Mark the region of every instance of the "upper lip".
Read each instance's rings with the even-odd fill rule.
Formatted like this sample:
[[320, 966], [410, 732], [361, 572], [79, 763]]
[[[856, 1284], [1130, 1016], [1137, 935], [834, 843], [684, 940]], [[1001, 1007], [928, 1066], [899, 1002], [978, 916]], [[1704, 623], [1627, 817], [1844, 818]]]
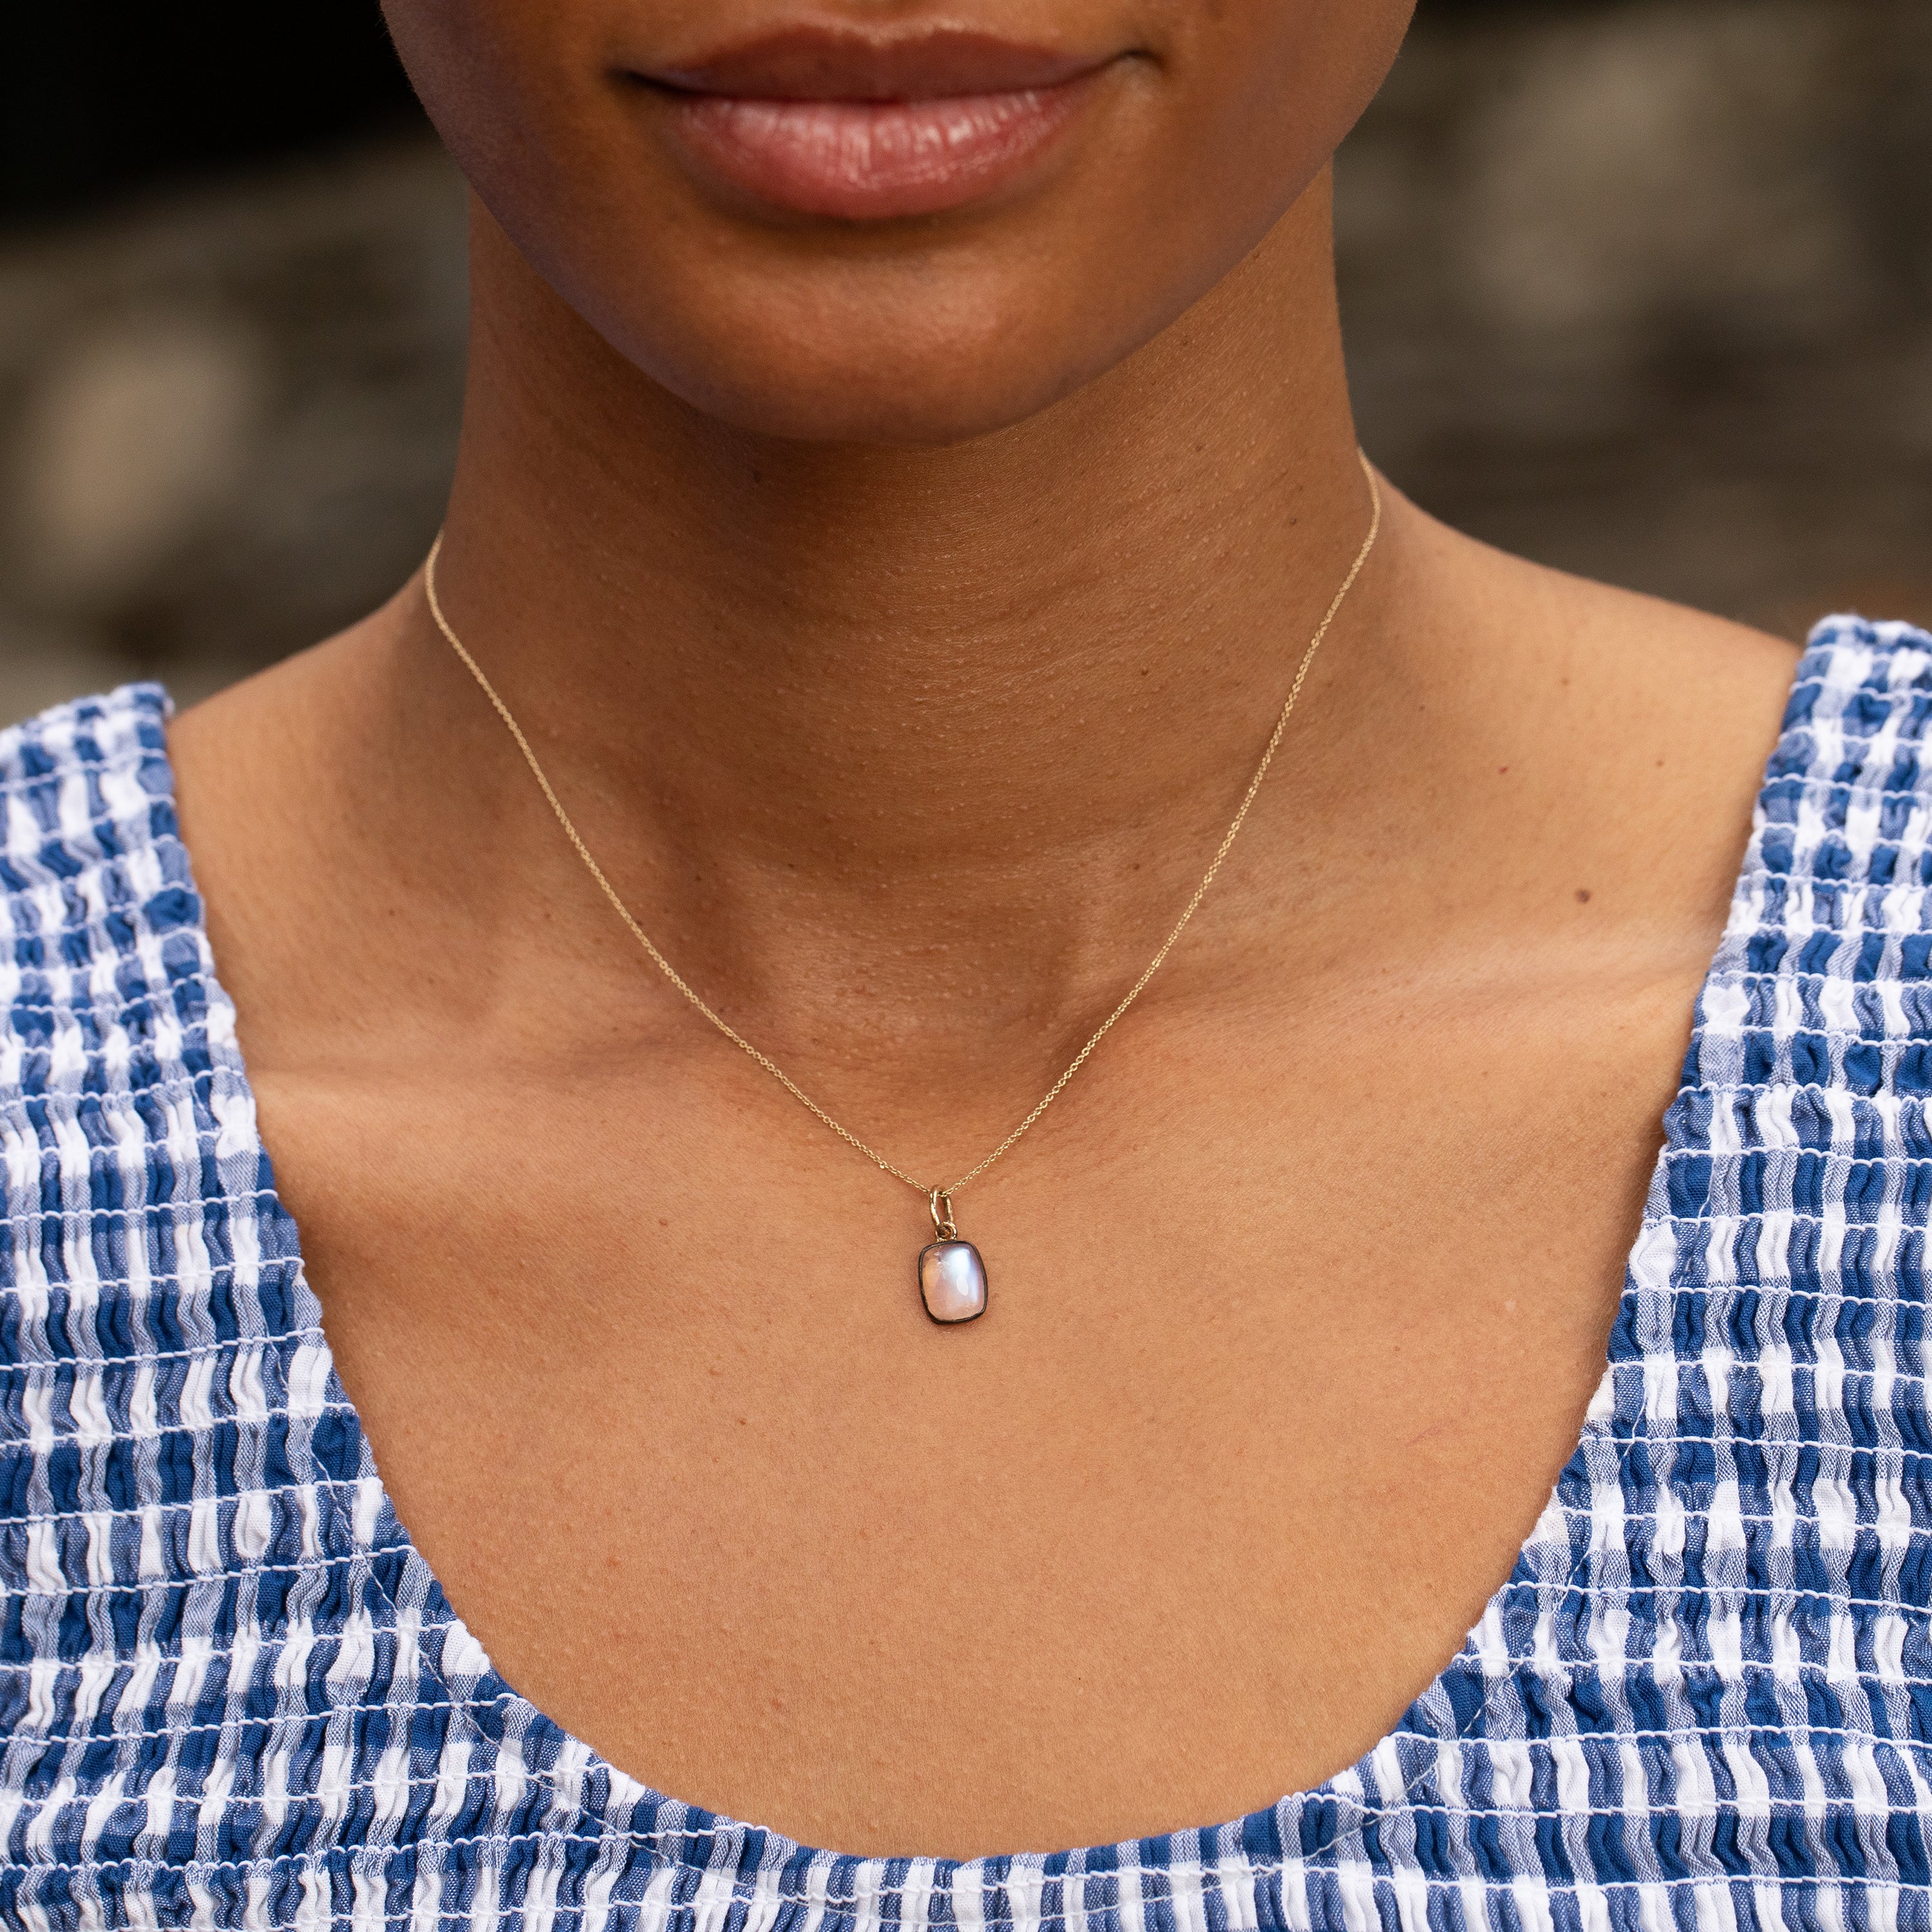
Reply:
[[871, 34], [854, 30], [798, 26], [758, 34], [640, 70], [640, 78], [681, 91], [741, 98], [810, 100], [907, 100], [1022, 91], [1063, 83], [1104, 64], [1104, 58], [1021, 44], [976, 31], [940, 27], [896, 34]]

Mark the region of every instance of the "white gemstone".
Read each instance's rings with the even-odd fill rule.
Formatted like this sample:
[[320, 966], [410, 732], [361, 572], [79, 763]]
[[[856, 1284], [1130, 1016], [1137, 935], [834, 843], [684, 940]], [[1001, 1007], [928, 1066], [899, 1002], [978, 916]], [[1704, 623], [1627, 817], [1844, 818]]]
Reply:
[[956, 1240], [938, 1241], [926, 1246], [920, 1255], [918, 1272], [921, 1294], [928, 1314], [936, 1322], [949, 1324], [970, 1321], [985, 1312], [988, 1294], [987, 1277], [982, 1258], [973, 1244]]

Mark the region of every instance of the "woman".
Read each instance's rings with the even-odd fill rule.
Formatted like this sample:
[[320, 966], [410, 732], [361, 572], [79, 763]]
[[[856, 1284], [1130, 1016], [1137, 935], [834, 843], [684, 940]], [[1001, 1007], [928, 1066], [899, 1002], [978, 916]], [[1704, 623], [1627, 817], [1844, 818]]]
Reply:
[[[52, 713], [8, 740], [10, 1236], [6, 1920], [15, 1924], [954, 1926], [1924, 1926], [1926, 1413], [1919, 1323], [1930, 1014], [1920, 998], [1932, 638], [1840, 620], [1809, 650], [1500, 556], [1439, 527], [1358, 464], [1333, 294], [1327, 164], [1396, 54], [1403, 0], [392, 0], [403, 58], [475, 188], [473, 352], [461, 457], [434, 572], [347, 633], [174, 721], [147, 687]], [[1241, 833], [1169, 956], [1027, 1132], [987, 1164], [1168, 938], [1232, 821]], [[1237, 812], [1292, 689], [1274, 768]]]

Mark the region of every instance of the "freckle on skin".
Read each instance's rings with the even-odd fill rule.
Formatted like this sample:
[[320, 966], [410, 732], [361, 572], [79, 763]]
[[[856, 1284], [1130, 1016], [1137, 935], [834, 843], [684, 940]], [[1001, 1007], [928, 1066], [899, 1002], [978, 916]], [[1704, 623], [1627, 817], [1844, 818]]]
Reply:
[[1580, 888], [1576, 890], [1575, 897], [1576, 902], [1580, 904], [1587, 904], [1591, 901], [1592, 895], [1589, 889]]

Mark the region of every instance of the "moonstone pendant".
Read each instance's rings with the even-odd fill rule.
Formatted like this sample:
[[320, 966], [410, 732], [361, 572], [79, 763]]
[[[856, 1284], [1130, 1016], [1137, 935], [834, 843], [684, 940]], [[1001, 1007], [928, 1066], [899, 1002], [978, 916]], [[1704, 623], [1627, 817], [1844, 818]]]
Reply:
[[950, 1238], [927, 1245], [919, 1257], [918, 1271], [920, 1290], [926, 1311], [934, 1322], [948, 1325], [972, 1321], [986, 1312], [988, 1286], [984, 1264], [976, 1246], [964, 1240]]
[[959, 1238], [948, 1190], [935, 1187], [929, 1192], [928, 1204], [937, 1240], [921, 1251], [917, 1267], [922, 1299], [928, 1316], [936, 1322], [950, 1326], [972, 1321], [986, 1312], [988, 1286], [984, 1264], [975, 1246]]

